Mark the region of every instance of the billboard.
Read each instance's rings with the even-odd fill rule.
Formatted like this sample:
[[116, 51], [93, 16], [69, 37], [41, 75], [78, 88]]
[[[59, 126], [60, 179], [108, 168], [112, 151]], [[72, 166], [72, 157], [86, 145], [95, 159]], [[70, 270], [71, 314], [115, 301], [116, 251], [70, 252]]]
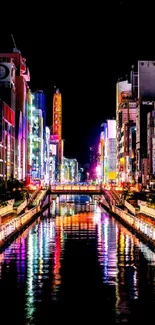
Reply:
[[57, 145], [55, 144], [50, 144], [50, 152], [53, 153], [51, 154], [56, 156], [57, 152]]
[[15, 112], [5, 103], [3, 104], [4, 114], [3, 112], [4, 116], [4, 119], [13, 126], [15, 126]]
[[55, 142], [57, 143], [59, 139], [58, 136], [58, 135], [53, 134], [55, 135], [50, 135], [50, 141]]
[[116, 120], [107, 120], [108, 130], [108, 139], [113, 138], [111, 139], [116, 138]]
[[108, 170], [111, 171], [115, 171], [116, 169], [116, 139], [108, 139]]
[[132, 98], [132, 94], [131, 91], [122, 91], [120, 95], [121, 97], [121, 102], [127, 101], [128, 100]]
[[155, 86], [154, 88], [155, 82], [155, 61], [138, 61], [138, 97], [141, 99], [147, 99], [151, 100], [152, 98], [154, 101], [155, 97]]
[[108, 172], [108, 178], [109, 182], [111, 180], [116, 180], [116, 171], [111, 171], [113, 172]]
[[122, 97], [126, 94], [124, 93], [128, 94], [127, 93], [129, 94], [131, 91], [131, 83], [128, 82], [128, 80], [124, 80], [122, 81], [118, 81], [118, 83], [116, 85], [116, 100], [117, 110], [119, 109], [119, 105], [122, 101]]
[[1, 99], [0, 101], [0, 143], [2, 140], [2, 113], [3, 105]]
[[108, 139], [108, 176], [109, 174], [108, 179], [111, 180], [115, 180], [116, 178], [116, 138], [110, 139]]
[[54, 135], [58, 135], [59, 141], [62, 137], [62, 105], [61, 94], [58, 89], [57, 89], [53, 97], [53, 133]]
[[12, 63], [4, 62], [0, 62], [0, 84], [8, 83], [11, 84], [11, 83], [14, 84], [15, 82], [15, 72], [14, 65]]

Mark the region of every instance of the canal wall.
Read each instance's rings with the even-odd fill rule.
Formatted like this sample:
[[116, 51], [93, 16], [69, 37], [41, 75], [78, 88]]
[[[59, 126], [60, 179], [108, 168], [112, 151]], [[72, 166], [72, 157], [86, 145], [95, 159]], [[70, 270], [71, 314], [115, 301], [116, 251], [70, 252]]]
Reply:
[[153, 217], [151, 218], [155, 218], [155, 209], [149, 207], [144, 205], [140, 205], [140, 212], [144, 214]]
[[135, 207], [125, 200], [124, 202], [124, 206], [134, 215], [136, 215], [137, 211], [137, 209]]
[[17, 234], [25, 227], [32, 222], [35, 217], [41, 212], [45, 210], [50, 203], [50, 199], [42, 208], [42, 203], [44, 200], [45, 195], [46, 197], [47, 191], [48, 190], [43, 190], [39, 193], [37, 193], [36, 202], [37, 203], [36, 206], [35, 206], [30, 209], [26, 211], [22, 214], [16, 216], [15, 218], [0, 226], [0, 248], [3, 248], [4, 245], [8, 243], [11, 238], [12, 238]]
[[11, 237], [18, 233], [23, 228], [39, 213], [40, 213], [40, 206], [37, 206], [35, 207], [21, 215], [16, 217], [10, 221], [0, 227], [0, 247], [1, 249], [3, 245], [11, 239]]
[[137, 215], [133, 215], [127, 212], [119, 207], [113, 205], [108, 209], [102, 202], [101, 205], [104, 209], [110, 213], [117, 219], [133, 233], [143, 242], [149, 246], [154, 252], [155, 250], [155, 227], [152, 225], [143, 220], [139, 218], [137, 213]]

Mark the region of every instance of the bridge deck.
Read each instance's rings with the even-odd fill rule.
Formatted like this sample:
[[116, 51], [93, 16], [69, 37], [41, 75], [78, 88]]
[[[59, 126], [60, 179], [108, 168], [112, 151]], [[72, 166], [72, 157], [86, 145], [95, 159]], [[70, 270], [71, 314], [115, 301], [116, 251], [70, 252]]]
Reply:
[[80, 194], [78, 195], [85, 194], [99, 194], [101, 193], [101, 189], [100, 186], [96, 185], [52, 185], [50, 188], [50, 192], [53, 194]]
[[78, 194], [81, 195], [100, 195], [101, 193], [101, 191], [81, 191], [83, 190], [79, 191], [81, 190], [78, 191], [74, 190], [76, 191], [72, 190], [63, 190], [65, 191], [59, 190], [51, 190], [50, 193], [53, 194], [60, 194], [64, 195], [62, 194], [66, 195], [64, 194], [68, 195], [66, 194], [71, 195], [75, 195], [73, 194], [78, 195]]

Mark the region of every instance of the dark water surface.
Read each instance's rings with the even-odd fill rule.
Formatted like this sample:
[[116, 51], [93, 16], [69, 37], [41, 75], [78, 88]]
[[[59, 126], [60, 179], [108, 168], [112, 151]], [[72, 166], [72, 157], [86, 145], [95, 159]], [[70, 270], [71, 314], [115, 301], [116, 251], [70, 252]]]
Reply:
[[75, 205], [71, 203], [56, 205], [54, 202], [52, 208], [28, 228], [0, 255], [0, 298], [1, 324], [28, 324], [58, 324], [62, 321], [68, 324], [135, 324], [139, 322], [152, 325], [155, 313], [155, 254], [106, 212], [97, 207], [86, 205]]

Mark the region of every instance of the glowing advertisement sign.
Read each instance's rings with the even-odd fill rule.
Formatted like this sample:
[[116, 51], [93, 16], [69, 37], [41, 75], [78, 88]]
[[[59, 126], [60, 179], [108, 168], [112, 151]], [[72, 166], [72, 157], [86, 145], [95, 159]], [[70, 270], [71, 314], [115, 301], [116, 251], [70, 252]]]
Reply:
[[58, 138], [61, 139], [62, 137], [62, 105], [61, 94], [57, 88], [55, 95], [54, 93], [53, 102], [53, 133], [54, 135], [58, 135]]
[[54, 135], [50, 135], [50, 141], [54, 142], [58, 142], [59, 139], [57, 134], [56, 136], [54, 133]]
[[0, 143], [2, 140], [2, 101], [0, 101]]
[[111, 177], [114, 177], [115, 179], [116, 167], [116, 139], [108, 139], [108, 173], [110, 173]]
[[54, 154], [56, 157], [57, 151], [57, 146], [54, 144], [50, 144], [50, 150], [53, 156]]

